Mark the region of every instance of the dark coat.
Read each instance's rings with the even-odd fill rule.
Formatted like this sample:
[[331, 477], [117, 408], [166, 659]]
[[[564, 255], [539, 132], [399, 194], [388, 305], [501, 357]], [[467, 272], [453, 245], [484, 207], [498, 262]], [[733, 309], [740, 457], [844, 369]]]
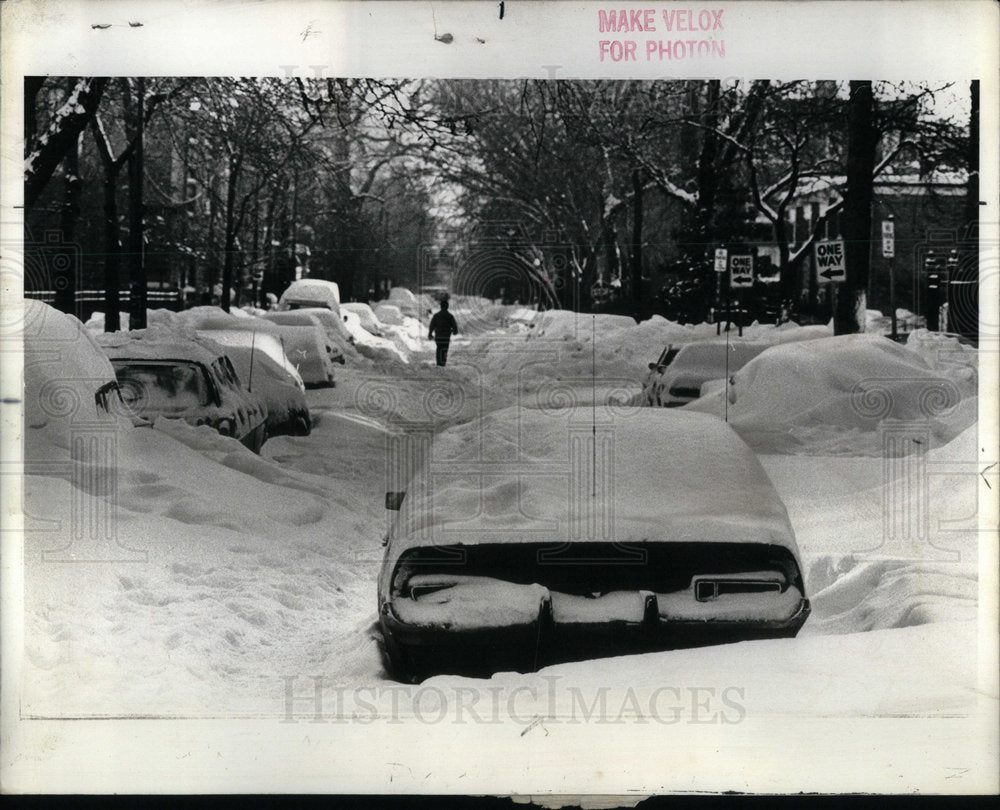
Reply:
[[458, 333], [457, 323], [453, 315], [448, 310], [441, 310], [433, 315], [429, 325], [429, 337], [441, 341], [450, 341], [451, 335]]

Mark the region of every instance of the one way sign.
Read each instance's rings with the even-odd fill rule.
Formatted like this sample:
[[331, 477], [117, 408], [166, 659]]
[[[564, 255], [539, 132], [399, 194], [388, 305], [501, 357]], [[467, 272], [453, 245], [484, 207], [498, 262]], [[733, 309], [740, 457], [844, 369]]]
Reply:
[[749, 254], [739, 254], [730, 256], [729, 262], [730, 268], [730, 288], [734, 289], [752, 287], [754, 279], [753, 272], [753, 256]]
[[815, 248], [816, 279], [818, 284], [837, 283], [843, 282], [846, 277], [846, 269], [844, 249], [844, 244], [842, 240], [817, 241]]

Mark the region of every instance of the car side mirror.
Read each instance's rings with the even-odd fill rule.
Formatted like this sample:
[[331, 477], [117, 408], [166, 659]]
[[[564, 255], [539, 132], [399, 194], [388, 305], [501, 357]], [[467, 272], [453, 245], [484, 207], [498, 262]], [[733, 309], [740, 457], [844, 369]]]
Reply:
[[399, 511], [406, 494], [405, 490], [400, 492], [385, 492], [385, 508], [388, 510]]
[[656, 370], [658, 368], [657, 363], [651, 361], [648, 365], [648, 369], [652, 371], [652, 370]]

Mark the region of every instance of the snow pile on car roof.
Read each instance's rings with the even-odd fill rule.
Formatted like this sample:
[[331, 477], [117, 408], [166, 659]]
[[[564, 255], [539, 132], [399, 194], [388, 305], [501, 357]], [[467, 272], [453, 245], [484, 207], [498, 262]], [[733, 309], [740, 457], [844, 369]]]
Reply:
[[[597, 423], [591, 423], [591, 409], [542, 410], [509, 408], [493, 412], [481, 421], [446, 429], [435, 439], [428, 471], [413, 480], [401, 514], [400, 535], [419, 545], [429, 542], [561, 542], [579, 540], [629, 542], [674, 541], [775, 543], [795, 549], [785, 510], [757, 458], [727, 425], [712, 416], [636, 407], [615, 415], [602, 408]], [[592, 437], [595, 424], [598, 442], [595, 471]]]
[[152, 326], [145, 329], [126, 332], [106, 333], [97, 336], [97, 342], [112, 359], [191, 360], [209, 365], [226, 352], [221, 346], [208, 338], [201, 337], [193, 330], [174, 327]]
[[727, 390], [717, 388], [685, 408], [725, 416], [745, 440], [759, 452], [810, 452], [824, 454], [880, 454], [879, 426], [903, 423], [926, 428], [934, 447], [949, 441], [975, 420], [977, 382], [974, 368], [961, 363], [931, 365], [918, 352], [876, 335], [856, 334], [778, 345], [769, 349], [735, 373]]

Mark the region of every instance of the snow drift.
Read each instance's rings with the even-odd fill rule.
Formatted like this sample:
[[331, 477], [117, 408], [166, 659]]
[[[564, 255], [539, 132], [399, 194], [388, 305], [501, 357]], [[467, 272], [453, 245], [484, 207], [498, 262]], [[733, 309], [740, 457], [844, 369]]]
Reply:
[[826, 454], [876, 454], [881, 452], [879, 425], [893, 423], [926, 424], [936, 447], [947, 442], [975, 421], [976, 372], [970, 365], [941, 363], [933, 367], [920, 353], [879, 336], [857, 334], [778, 345], [769, 349], [735, 373], [727, 389], [717, 387], [685, 408], [725, 417], [751, 446], [760, 452], [806, 452]]

